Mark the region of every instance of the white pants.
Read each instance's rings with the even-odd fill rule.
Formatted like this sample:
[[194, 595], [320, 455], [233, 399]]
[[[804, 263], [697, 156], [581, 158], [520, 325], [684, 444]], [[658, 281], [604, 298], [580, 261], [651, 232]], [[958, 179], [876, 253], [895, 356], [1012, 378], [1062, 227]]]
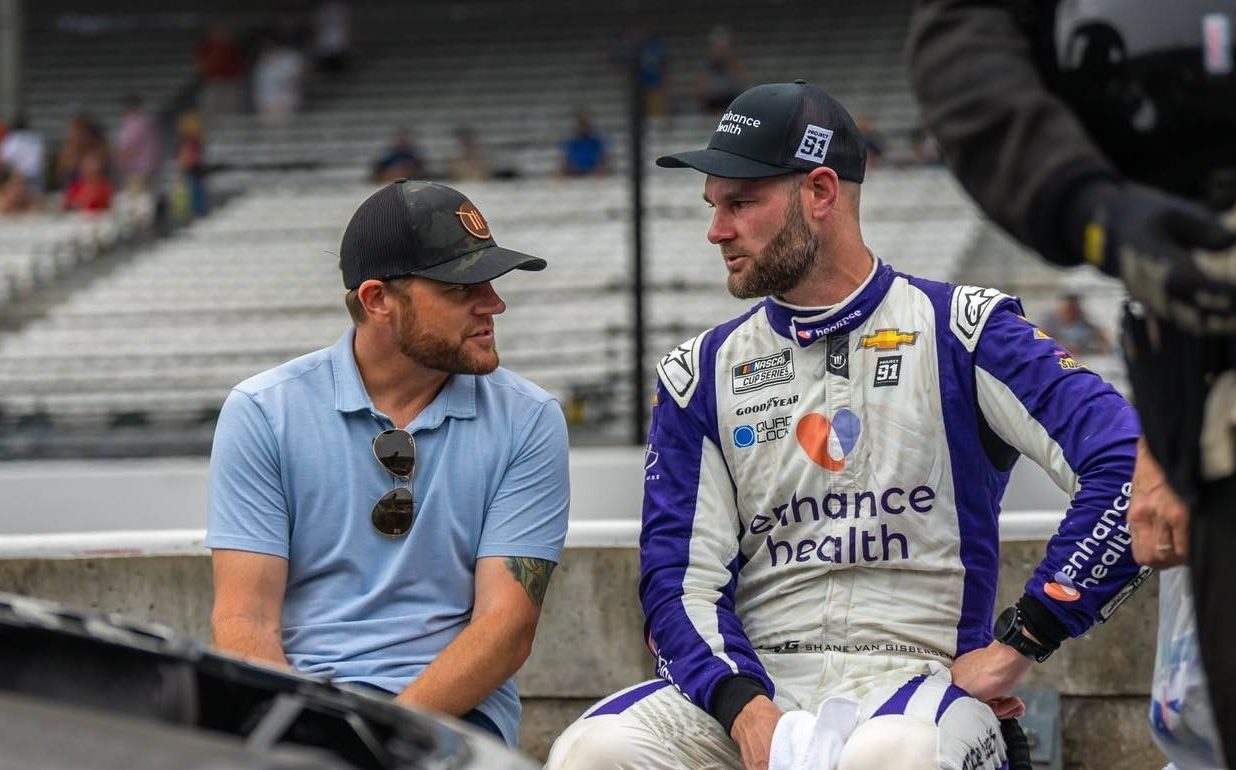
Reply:
[[[946, 670], [936, 665], [930, 672], [872, 689], [859, 698], [859, 723], [843, 748], [836, 770], [996, 770], [1005, 766], [1005, 747], [995, 715], [990, 708], [952, 685]], [[557, 739], [550, 754], [545, 770], [744, 770], [737, 747], [714, 719], [661, 680], [652, 680], [615, 694], [593, 706]], [[806, 708], [814, 712], [817, 703], [785, 702], [779, 691], [776, 701], [783, 708]]]

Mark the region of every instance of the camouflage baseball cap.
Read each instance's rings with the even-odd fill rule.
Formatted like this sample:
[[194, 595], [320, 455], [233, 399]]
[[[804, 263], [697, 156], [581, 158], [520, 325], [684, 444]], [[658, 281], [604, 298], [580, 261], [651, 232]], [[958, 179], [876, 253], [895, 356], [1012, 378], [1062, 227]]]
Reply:
[[343, 235], [340, 252], [340, 265], [345, 289], [354, 289], [367, 279], [383, 280], [414, 275], [449, 283], [472, 284], [490, 281], [514, 269], [541, 270], [547, 265], [543, 259], [496, 246], [488, 224], [474, 204], [460, 192], [441, 184], [408, 180], [397, 180], [374, 193], [361, 204], [353, 215]]

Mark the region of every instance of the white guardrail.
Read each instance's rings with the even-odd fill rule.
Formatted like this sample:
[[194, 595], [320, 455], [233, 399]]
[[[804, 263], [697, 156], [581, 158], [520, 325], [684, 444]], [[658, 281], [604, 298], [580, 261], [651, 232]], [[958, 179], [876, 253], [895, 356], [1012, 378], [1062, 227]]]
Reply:
[[[73, 559], [148, 556], [199, 556], [208, 554], [204, 529], [175, 529], [171, 530], [128, 530], [16, 535], [0, 535], [0, 559]], [[632, 548], [638, 546], [639, 520], [616, 520], [579, 520], [570, 522], [566, 542], [566, 548]], [[1023, 512], [1004, 514], [1000, 520], [1000, 537], [1002, 541], [1046, 540], [1055, 532], [1062, 517], [1062, 512], [1041, 511]]]
[[[203, 555], [206, 512], [207, 462], [202, 458], [169, 458], [152, 460], [11, 462], [0, 464], [0, 559]], [[566, 547], [636, 547], [638, 540], [644, 452], [638, 447], [572, 449], [571, 454], [572, 511]], [[1068, 501], [1035, 465], [1020, 462], [1005, 496], [1000, 531], [1002, 541], [1043, 540], [1055, 532]]]

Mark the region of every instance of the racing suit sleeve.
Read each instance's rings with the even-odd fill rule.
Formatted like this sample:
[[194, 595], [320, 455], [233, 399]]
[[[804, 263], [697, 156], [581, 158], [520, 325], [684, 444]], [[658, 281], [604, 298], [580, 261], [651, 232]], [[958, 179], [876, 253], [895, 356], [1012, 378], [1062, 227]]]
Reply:
[[739, 546], [740, 528], [734, 486], [718, 444], [715, 411], [704, 388], [698, 389], [684, 406], [675, 401], [663, 383], [659, 382], [649, 435], [640, 544], [641, 564], [640, 596], [646, 619], [645, 636], [657, 660], [657, 672], [691, 701], [717, 718], [727, 733], [739, 711], [758, 694], [772, 695], [774, 690], [735, 612], [735, 590], [742, 559]]
[[1021, 316], [1019, 303], [1006, 297], [986, 321], [975, 351], [977, 397], [983, 418], [1003, 441], [1038, 464], [1072, 497], [1070, 509], [1047, 545], [1046, 555], [1027, 583], [1020, 605], [1034, 634], [1054, 646], [1065, 638], [1081, 635], [1097, 620], [1104, 621], [1144, 577], [1133, 559], [1127, 516], [1140, 425], [1133, 407], [1111, 386], [1077, 362], [1064, 348]]
[[906, 41], [911, 84], [920, 105], [925, 127], [939, 144], [942, 156], [968, 193], [1006, 231], [1053, 262], [1075, 265], [1081, 261], [1080, 244], [1074, 245], [1066, 238], [1065, 218], [1071, 195], [1091, 179], [1116, 179], [1120, 177], [1065, 103], [1051, 93], [1035, 63], [1049, 55], [1053, 3], [1004, 0], [918, 0]]

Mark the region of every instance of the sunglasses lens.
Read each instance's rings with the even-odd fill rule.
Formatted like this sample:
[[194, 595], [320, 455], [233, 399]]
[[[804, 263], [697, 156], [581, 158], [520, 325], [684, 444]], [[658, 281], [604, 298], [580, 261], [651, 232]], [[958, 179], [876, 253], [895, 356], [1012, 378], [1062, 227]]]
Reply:
[[371, 521], [374, 527], [379, 533], [391, 537], [398, 537], [409, 531], [412, 526], [414, 518], [413, 498], [411, 492], [405, 487], [399, 487], [392, 490], [382, 497], [375, 505], [371, 514]]
[[391, 473], [406, 480], [410, 475], [415, 464], [415, 445], [411, 435], [402, 429], [385, 430], [377, 436], [373, 442], [374, 455], [383, 466]]

